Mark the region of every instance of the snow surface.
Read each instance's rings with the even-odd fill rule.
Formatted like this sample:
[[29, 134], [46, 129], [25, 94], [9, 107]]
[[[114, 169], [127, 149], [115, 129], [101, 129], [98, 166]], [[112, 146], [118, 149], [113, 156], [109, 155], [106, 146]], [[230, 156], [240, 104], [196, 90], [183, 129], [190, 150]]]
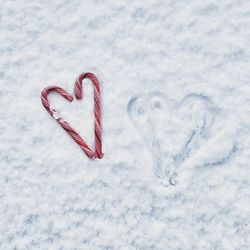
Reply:
[[[250, 0], [200, 0], [121, 1], [117, 0], [25, 1], [0, 0], [0, 50], [1, 54], [0, 79], [0, 249], [193, 249], [250, 249], [250, 52]], [[94, 72], [102, 83], [103, 143], [104, 159], [90, 161], [72, 139], [58, 125], [42, 106], [40, 99], [41, 90], [48, 85], [58, 85], [73, 94], [73, 81], [82, 72]], [[93, 145], [93, 90], [90, 82], [85, 81], [83, 100], [70, 103], [54, 93], [49, 96], [51, 104], [80, 134], [89, 144]]]

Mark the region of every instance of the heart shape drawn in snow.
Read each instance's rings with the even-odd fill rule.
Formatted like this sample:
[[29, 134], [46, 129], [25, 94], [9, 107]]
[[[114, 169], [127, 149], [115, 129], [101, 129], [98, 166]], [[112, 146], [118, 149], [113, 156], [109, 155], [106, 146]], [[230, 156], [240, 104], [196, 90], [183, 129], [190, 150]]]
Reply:
[[70, 102], [74, 100], [73, 96], [68, 93], [63, 89], [57, 86], [49, 86], [44, 89], [41, 93], [41, 100], [43, 105], [47, 111], [58, 123], [71, 137], [80, 147], [87, 156], [91, 159], [100, 159], [103, 157], [102, 148], [101, 124], [101, 110], [100, 105], [101, 101], [100, 92], [100, 85], [98, 80], [93, 73], [87, 72], [88, 73], [83, 73], [76, 79], [74, 87], [74, 91], [76, 99], [81, 100], [82, 98], [82, 81], [85, 79], [90, 79], [93, 85], [94, 89], [94, 128], [95, 142], [94, 151], [90, 149], [90, 148], [74, 129], [65, 121], [60, 117], [58, 117], [55, 109], [51, 108], [47, 97], [49, 93], [54, 92], [58, 93], [60, 95]]
[[128, 102], [127, 110], [129, 117], [134, 126], [145, 142], [153, 158], [155, 175], [160, 179], [163, 185], [176, 185], [176, 181], [177, 175], [183, 163], [197, 151], [200, 147], [204, 145], [210, 136], [210, 132], [214, 124], [215, 118], [217, 114], [217, 109], [208, 97], [197, 94], [190, 94], [186, 96], [176, 105], [159, 92], [154, 92], [147, 95], [140, 95], [133, 98]]

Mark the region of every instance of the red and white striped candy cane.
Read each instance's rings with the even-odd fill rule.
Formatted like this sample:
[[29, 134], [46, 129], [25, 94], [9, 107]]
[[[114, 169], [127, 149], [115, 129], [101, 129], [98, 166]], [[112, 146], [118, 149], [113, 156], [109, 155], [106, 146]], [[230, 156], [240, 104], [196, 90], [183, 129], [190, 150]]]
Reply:
[[102, 148], [101, 122], [100, 95], [100, 85], [98, 80], [94, 74], [89, 72], [85, 73], [83, 73], [79, 75], [75, 82], [75, 86], [74, 91], [75, 89], [75, 95], [78, 100], [82, 99], [83, 92], [82, 89], [82, 83], [84, 79], [90, 79], [93, 85], [94, 89], [94, 112], [95, 118], [94, 122], [95, 140], [95, 157], [100, 159], [103, 157]]
[[71, 102], [73, 101], [73, 97], [64, 90], [62, 88], [55, 86], [51, 86], [44, 88], [41, 94], [41, 100], [43, 105], [48, 112], [72, 138], [81, 148], [87, 156], [91, 159], [97, 158], [94, 152], [90, 149], [84, 141], [70, 125], [60, 117], [56, 117], [56, 110], [55, 110], [51, 108], [47, 97], [50, 92], [56, 92], [62, 96], [67, 100]]

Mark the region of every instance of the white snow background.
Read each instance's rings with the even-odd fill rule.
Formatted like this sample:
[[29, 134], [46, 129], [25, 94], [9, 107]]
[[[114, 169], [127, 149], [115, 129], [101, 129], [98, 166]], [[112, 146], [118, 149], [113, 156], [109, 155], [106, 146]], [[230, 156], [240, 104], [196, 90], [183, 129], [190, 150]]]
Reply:
[[[0, 227], [0, 249], [125, 249], [250, 249], [250, 19], [250, 0], [200, 0], [122, 1], [117, 0], [25, 1], [0, 0]], [[73, 95], [74, 81], [79, 73], [89, 71], [97, 75], [102, 84], [103, 140], [104, 159], [91, 162], [76, 144], [46, 111], [41, 103], [40, 96], [41, 90], [48, 85], [58, 85]], [[51, 103], [91, 146], [93, 141], [93, 91], [89, 80], [83, 83], [84, 97], [82, 101], [67, 102], [57, 94], [48, 96]], [[171, 166], [177, 180], [176, 185], [166, 185], [156, 173], [160, 163], [166, 169], [170, 159], [181, 159], [177, 169], [175, 160]], [[213, 125], [208, 126], [206, 113], [196, 102], [195, 96], [202, 98], [204, 104], [212, 103], [209, 115], [213, 115]], [[150, 99], [155, 93], [165, 101], [158, 111], [151, 110]], [[184, 140], [190, 131], [198, 131], [198, 137], [190, 143]], [[133, 101], [142, 100], [143, 105], [133, 112]], [[207, 126], [205, 133], [199, 125], [201, 117]], [[169, 155], [176, 155], [183, 149], [181, 156], [169, 159]], [[137, 121], [140, 114], [146, 115], [146, 119]], [[192, 100], [189, 105], [180, 100]], [[184, 103], [184, 108], [178, 109], [180, 103]]]

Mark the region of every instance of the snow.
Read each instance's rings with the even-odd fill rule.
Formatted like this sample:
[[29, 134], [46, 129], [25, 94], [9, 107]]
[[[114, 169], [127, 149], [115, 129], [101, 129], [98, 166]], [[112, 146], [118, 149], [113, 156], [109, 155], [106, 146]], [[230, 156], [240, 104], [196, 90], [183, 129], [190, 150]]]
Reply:
[[[0, 20], [1, 33], [0, 40], [0, 121], [0, 249], [187, 249], [250, 249], [250, 165], [250, 84], [250, 4], [249, 0], [197, 1], [180, 0], [130, 1], [115, 0], [101, 1], [74, 0], [70, 1], [24, 1], [0, 0], [1, 5]], [[58, 85], [73, 95], [74, 81], [79, 74], [88, 71], [93, 72], [101, 82], [102, 90], [103, 159], [90, 161], [77, 145], [45, 110], [40, 101], [41, 90], [49, 85]], [[54, 93], [49, 95], [50, 105], [59, 112], [54, 114], [61, 117], [74, 128], [89, 145], [93, 145], [93, 91], [90, 81], [83, 84], [84, 94], [83, 100], [70, 103]]]

